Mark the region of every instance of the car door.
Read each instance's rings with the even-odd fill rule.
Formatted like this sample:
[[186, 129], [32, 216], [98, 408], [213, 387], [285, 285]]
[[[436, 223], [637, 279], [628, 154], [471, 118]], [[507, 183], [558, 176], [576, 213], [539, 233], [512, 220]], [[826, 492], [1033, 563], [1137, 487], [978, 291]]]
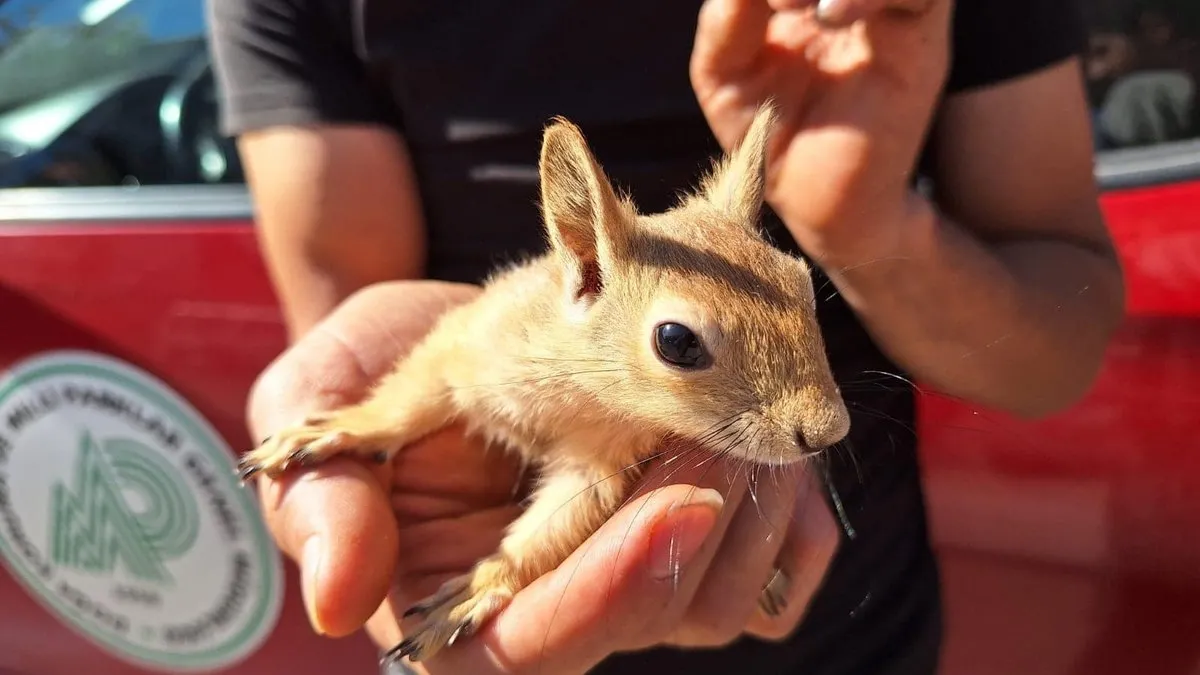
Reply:
[[9, 0], [0, 5], [0, 563], [0, 673], [131, 673], [219, 670], [234, 673], [372, 672], [377, 653], [362, 635], [338, 641], [315, 636], [306, 620], [294, 566], [277, 554], [264, 529], [253, 495], [233, 481], [234, 454], [249, 446], [243, 411], [252, 379], [286, 344], [278, 308], [257, 250], [249, 201], [233, 145], [216, 131], [217, 104], [207, 54], [202, 0]]
[[1200, 65], [1200, 6], [1192, 2], [1135, 3], [1128, 0], [1089, 0], [1090, 45], [1085, 64], [1094, 114], [1102, 205], [1128, 280], [1127, 314], [1092, 392], [1069, 410], [1033, 424], [930, 393], [921, 399], [919, 428], [932, 522], [945, 580], [947, 616], [946, 672], [955, 674], [1100, 675], [1148, 672], [1165, 675], [1200, 673], [1200, 540], [1193, 536], [1200, 522], [1200, 398], [1195, 389], [1200, 363], [1200, 118], [1195, 87]]

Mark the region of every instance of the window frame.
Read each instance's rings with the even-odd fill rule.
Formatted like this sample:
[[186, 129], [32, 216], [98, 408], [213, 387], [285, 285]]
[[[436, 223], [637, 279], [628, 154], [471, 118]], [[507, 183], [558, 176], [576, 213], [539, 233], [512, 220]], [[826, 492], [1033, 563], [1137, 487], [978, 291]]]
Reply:
[[[253, 221], [254, 208], [246, 183], [224, 184], [195, 183], [178, 185], [23, 188], [0, 189], [0, 224], [25, 224], [74, 222], [99, 224], [149, 222], [156, 224], [222, 220]], [[1102, 193], [1153, 187], [1200, 180], [1200, 138], [1143, 147], [1098, 152], [1096, 158], [1096, 177]]]
[[198, 184], [191, 184], [129, 188], [119, 186], [22, 188], [0, 189], [0, 225], [25, 225], [73, 223], [102, 225], [143, 223], [150, 225], [160, 225], [229, 220], [253, 221], [253, 209], [247, 184]]
[[1200, 180], [1200, 137], [1192, 139], [1151, 145], [1098, 152], [1096, 156], [1096, 178], [1103, 192], [1153, 187], [1176, 183], [1183, 183]]
[[[197, 221], [238, 221], [249, 223], [255, 218], [252, 200], [245, 182], [216, 184], [198, 183], [167, 185], [72, 187], [0, 188], [0, 225], [29, 225], [62, 223], [85, 224], [146, 224], [193, 223]], [[1101, 193], [1146, 188], [1200, 180], [1200, 137], [1194, 139], [1130, 148], [1096, 151], [1095, 174]], [[202, 68], [194, 63], [192, 69], [210, 69], [209, 59]], [[169, 96], [178, 96], [178, 92], [169, 92]]]

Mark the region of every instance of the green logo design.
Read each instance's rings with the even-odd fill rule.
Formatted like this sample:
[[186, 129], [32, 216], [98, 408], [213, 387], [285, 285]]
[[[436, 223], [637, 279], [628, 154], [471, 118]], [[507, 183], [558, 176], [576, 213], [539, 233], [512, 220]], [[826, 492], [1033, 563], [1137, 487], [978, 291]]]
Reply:
[[242, 488], [234, 473], [234, 454], [216, 429], [186, 400], [148, 372], [106, 355], [74, 351], [40, 353], [0, 371], [0, 581], [16, 580], [48, 611], [78, 636], [142, 672], [153, 670], [174, 675], [218, 671], [245, 660], [271, 638], [283, 605], [283, 560], [271, 541], [251, 491]]
[[52, 486], [50, 527], [51, 559], [59, 565], [97, 574], [114, 574], [119, 563], [131, 576], [143, 581], [169, 585], [174, 581], [164, 562], [183, 556], [195, 543], [201, 526], [195, 500], [160, 454], [131, 439], [106, 439], [101, 446], [86, 432], [80, 436], [72, 486], [59, 482]]

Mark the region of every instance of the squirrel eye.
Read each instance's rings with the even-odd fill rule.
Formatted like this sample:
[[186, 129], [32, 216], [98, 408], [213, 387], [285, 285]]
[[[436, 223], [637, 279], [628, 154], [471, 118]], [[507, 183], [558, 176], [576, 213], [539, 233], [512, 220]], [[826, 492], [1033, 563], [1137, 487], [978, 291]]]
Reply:
[[655, 344], [657, 352], [662, 359], [676, 366], [687, 368], [694, 368], [700, 365], [704, 358], [704, 350], [698, 338], [692, 330], [685, 326], [677, 323], [664, 323], [657, 326], [655, 332]]

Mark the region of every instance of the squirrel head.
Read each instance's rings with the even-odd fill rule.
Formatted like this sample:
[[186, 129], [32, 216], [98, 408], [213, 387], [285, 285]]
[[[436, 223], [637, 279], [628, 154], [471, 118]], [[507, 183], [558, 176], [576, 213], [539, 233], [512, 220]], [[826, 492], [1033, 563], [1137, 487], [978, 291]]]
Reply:
[[841, 441], [849, 431], [849, 416], [831, 371], [817, 317], [812, 277], [807, 262], [773, 247], [760, 232], [759, 219], [764, 200], [766, 153], [777, 115], [771, 104], [761, 106], [739, 145], [720, 159], [698, 187], [667, 212], [647, 215], [639, 213], [632, 200], [616, 191], [591, 152], [578, 126], [558, 117], [545, 130], [539, 165], [543, 219], [561, 285], [561, 322], [555, 338], [571, 355], [609, 363], [617, 374], [607, 380], [585, 379], [588, 394], [617, 415], [653, 425], [668, 435], [697, 441], [716, 453], [767, 464], [791, 463]]

